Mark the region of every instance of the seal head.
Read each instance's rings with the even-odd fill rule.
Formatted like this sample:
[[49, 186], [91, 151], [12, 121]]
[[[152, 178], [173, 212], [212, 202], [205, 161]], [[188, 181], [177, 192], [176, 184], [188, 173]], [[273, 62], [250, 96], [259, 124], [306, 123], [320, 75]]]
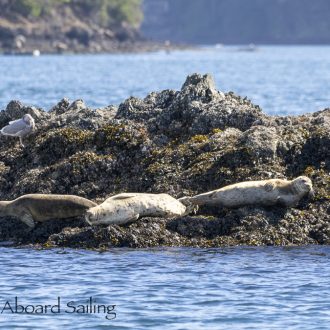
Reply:
[[292, 181], [293, 187], [293, 188], [297, 194], [301, 195], [299, 196], [304, 196], [308, 193], [309, 197], [313, 198], [315, 194], [314, 193], [312, 182], [308, 177], [304, 176], [299, 176], [301, 177], [298, 177]]
[[102, 207], [93, 207], [86, 211], [85, 215], [85, 219], [88, 224], [92, 226], [96, 225], [109, 224], [113, 224], [117, 223], [119, 224], [134, 221], [138, 219], [139, 215], [135, 214], [134, 210], [128, 208], [124, 208], [117, 204], [107, 203], [105, 211]]

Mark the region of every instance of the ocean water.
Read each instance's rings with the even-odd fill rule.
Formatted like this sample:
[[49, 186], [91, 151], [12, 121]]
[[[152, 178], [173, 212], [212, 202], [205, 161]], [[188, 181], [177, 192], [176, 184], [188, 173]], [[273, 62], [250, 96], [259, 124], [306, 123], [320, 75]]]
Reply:
[[[16, 295], [20, 306], [57, 305], [60, 296], [60, 313], [34, 314], [14, 314], [7, 307], [0, 316], [0, 329], [159, 329], [295, 329], [300, 330], [329, 329], [330, 319], [330, 247], [318, 247], [312, 246], [290, 248], [270, 247], [245, 247], [214, 249], [165, 248], [142, 250], [118, 249], [104, 253], [74, 250], [38, 250], [1, 248], [1, 268], [0, 285], [1, 289], [0, 314], [7, 301], [14, 310]], [[91, 314], [78, 305], [88, 305], [91, 296], [93, 305], [111, 306], [108, 313], [104, 309]], [[82, 313], [76, 313], [80, 307]]]
[[264, 111], [270, 114], [298, 114], [320, 110], [330, 106], [330, 46], [301, 46], [289, 47], [261, 46], [257, 52], [237, 51], [239, 47], [212, 48], [190, 51], [175, 51], [168, 54], [164, 52], [146, 54], [47, 56], [36, 57], [24, 56], [0, 56], [0, 109], [3, 109], [10, 100], [18, 99], [28, 104], [39, 106], [48, 109], [65, 96], [73, 100], [81, 97], [90, 107], [100, 107], [112, 104], [118, 104], [130, 96], [145, 97], [149, 92], [167, 89], [180, 89], [187, 75], [194, 72], [203, 73], [212, 73], [219, 89], [226, 92], [231, 90], [244, 97], [246, 96], [256, 104], [260, 105]]
[[[330, 247], [309, 246], [296, 248], [264, 247], [245, 247], [213, 249], [167, 248], [135, 250], [117, 249], [103, 253], [92, 251], [61, 249], [47, 250], [0, 248], [0, 329], [216, 329], [330, 329]], [[65, 96], [71, 99], [83, 98], [89, 106], [96, 107], [118, 104], [131, 95], [143, 97], [151, 91], [166, 89], [180, 89], [187, 75], [193, 72], [212, 73], [220, 90], [229, 91], [248, 97], [270, 114], [297, 114], [316, 111], [328, 107], [330, 103], [330, 47], [261, 47], [259, 52], [239, 52], [236, 47], [221, 49], [208, 48], [198, 51], [121, 55], [44, 56], [37, 58], [22, 56], [0, 56], [0, 110], [12, 99], [18, 99], [28, 104], [49, 108]], [[91, 298], [93, 307], [99, 305], [99, 312], [87, 310]], [[15, 296], [19, 312], [24, 308], [27, 313], [15, 313]], [[30, 314], [31, 310], [37, 308], [39, 313]], [[47, 313], [42, 305], [50, 305]]]

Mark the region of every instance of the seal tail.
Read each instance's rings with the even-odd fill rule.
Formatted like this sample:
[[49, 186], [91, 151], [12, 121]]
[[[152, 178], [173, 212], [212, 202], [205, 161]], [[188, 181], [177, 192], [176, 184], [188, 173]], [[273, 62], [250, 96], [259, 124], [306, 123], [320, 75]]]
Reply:
[[186, 197], [179, 198], [178, 201], [182, 203], [182, 204], [186, 206], [190, 206], [192, 202], [191, 203], [191, 198], [193, 197], [184, 196]]
[[190, 197], [184, 197], [178, 200], [182, 203], [187, 206], [186, 204], [202, 205], [210, 203], [212, 203], [215, 193], [213, 192], [209, 192], [205, 193], [197, 195]]
[[11, 215], [9, 214], [7, 206], [8, 206], [10, 202], [6, 201], [0, 201], [0, 217], [7, 216]]
[[177, 200], [182, 203], [186, 208], [186, 209], [183, 215], [184, 216], [191, 214], [191, 213], [196, 214], [199, 208], [197, 204], [196, 204], [191, 201], [192, 197], [183, 197]]

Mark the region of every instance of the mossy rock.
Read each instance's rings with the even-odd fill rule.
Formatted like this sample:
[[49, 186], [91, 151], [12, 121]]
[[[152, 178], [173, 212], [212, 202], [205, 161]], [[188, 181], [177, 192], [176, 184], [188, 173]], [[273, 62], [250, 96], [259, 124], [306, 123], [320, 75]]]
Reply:
[[124, 124], [112, 124], [112, 123], [104, 126], [97, 130], [96, 131], [94, 137], [93, 142], [97, 149], [98, 150], [103, 150], [112, 149], [116, 151], [128, 150], [132, 150], [140, 148], [143, 145], [147, 138], [146, 130], [140, 128], [134, 128]]
[[93, 138], [93, 131], [83, 130], [76, 128], [67, 127], [67, 128], [54, 129], [37, 137], [36, 143], [37, 145], [36, 150], [39, 157], [39, 161], [43, 164], [52, 164], [59, 161], [59, 160], [70, 156], [78, 151], [83, 150], [91, 145]]

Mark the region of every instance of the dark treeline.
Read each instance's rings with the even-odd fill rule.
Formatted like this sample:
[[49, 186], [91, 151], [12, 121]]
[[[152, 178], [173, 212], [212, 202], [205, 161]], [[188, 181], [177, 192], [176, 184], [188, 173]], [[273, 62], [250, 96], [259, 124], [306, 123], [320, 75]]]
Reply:
[[81, 53], [89, 53], [133, 51], [139, 48], [144, 49], [143, 45], [133, 45], [142, 40], [139, 29], [143, 16], [141, 5], [142, 0], [0, 0], [0, 53], [17, 54], [31, 54], [35, 49], [45, 53], [64, 53], [68, 52]]
[[120, 23], [124, 21], [132, 25], [137, 26], [141, 23], [142, 15], [140, 8], [141, 6], [141, 0], [0, 0], [0, 16], [10, 18], [14, 18], [19, 15], [29, 18], [37, 18], [41, 16], [46, 16], [52, 12], [55, 12], [64, 7], [68, 10], [72, 10], [77, 12], [82, 16], [94, 19], [99, 24], [107, 26]]
[[330, 43], [330, 0], [324, 0], [191, 0], [144, 0], [145, 21], [143, 27], [143, 31], [148, 37], [158, 40], [169, 40], [177, 42], [204, 44], [224, 43], [229, 44], [254, 43], [263, 44], [325, 44]]

